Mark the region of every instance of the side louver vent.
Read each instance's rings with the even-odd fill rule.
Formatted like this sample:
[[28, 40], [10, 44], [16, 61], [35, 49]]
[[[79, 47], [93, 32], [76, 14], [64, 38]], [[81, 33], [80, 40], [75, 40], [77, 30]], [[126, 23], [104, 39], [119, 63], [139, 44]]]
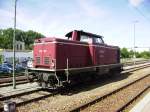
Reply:
[[50, 64], [50, 60], [49, 57], [45, 57], [44, 60], [44, 64], [49, 65]]
[[40, 64], [40, 57], [36, 57], [36, 64]]

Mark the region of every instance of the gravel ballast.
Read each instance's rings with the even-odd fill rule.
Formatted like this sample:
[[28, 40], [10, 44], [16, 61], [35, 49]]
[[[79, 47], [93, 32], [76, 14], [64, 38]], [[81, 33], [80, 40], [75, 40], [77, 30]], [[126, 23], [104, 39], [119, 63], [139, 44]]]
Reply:
[[123, 79], [115, 81], [110, 81], [109, 83], [102, 85], [104, 84], [102, 84], [95, 88], [91, 89], [87, 89], [83, 90], [78, 93], [74, 94], [70, 96], [66, 95], [59, 95], [52, 97], [46, 98], [46, 99], [31, 103], [23, 106], [17, 107], [17, 111], [20, 112], [47, 112], [45, 111], [50, 112], [48, 111], [55, 112], [64, 112], [72, 110], [72, 109], [77, 107], [84, 103], [88, 102], [98, 97], [103, 96], [103, 95], [112, 91], [115, 89], [119, 88], [122, 85], [128, 83], [137, 79], [144, 76], [145, 75], [150, 73], [150, 69], [148, 68], [147, 68], [134, 72], [128, 76], [123, 78]]
[[150, 85], [149, 80], [150, 82], [150, 76], [147, 77], [137, 82], [132, 85], [131, 85], [124, 89], [110, 96], [109, 96], [106, 98], [95, 104], [90, 106], [83, 110], [81, 111], [84, 112], [92, 112], [90, 111], [98, 112], [96, 111], [101, 112], [113, 112], [117, 111], [120, 107], [121, 106], [128, 102], [129, 101], [141, 92]]

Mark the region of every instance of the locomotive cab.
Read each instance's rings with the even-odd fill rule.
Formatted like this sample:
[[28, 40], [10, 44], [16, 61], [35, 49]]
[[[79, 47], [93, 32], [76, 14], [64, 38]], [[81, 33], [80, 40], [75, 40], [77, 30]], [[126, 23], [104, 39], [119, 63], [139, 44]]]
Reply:
[[102, 36], [98, 35], [85, 32], [81, 31], [73, 30], [75, 31], [72, 31], [68, 33], [65, 35], [68, 39], [68, 40], [72, 40], [77, 41], [90, 43], [97, 44], [104, 44], [104, 41]]

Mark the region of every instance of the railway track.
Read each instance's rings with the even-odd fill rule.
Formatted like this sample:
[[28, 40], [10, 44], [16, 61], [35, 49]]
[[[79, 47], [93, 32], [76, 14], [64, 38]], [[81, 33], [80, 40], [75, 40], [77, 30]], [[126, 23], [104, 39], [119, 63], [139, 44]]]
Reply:
[[[0, 84], [4, 83], [8, 83], [12, 82], [13, 77], [12, 79], [12, 77], [8, 77], [6, 78], [0, 78]], [[16, 76], [16, 81], [22, 81], [27, 79], [26, 76]]]
[[[149, 74], [147, 75], [146, 75], [138, 79], [127, 84], [123, 85], [119, 88], [102, 96], [92, 100], [89, 102], [83, 104], [71, 110], [71, 112], [76, 112], [81, 111], [85, 112], [89, 111], [93, 110], [92, 111], [96, 111], [92, 109], [95, 109], [95, 107], [97, 111], [102, 109], [101, 105], [99, 108], [98, 105], [100, 105], [99, 102], [103, 102], [104, 104], [105, 100], [109, 100], [110, 101], [115, 98], [114, 95], [116, 96], [121, 92], [127, 88], [128, 88], [133, 85], [137, 83], [139, 83], [139, 81], [141, 81], [147, 78], [149, 81], [150, 79], [150, 74]], [[143, 93], [150, 88], [150, 84], [147, 84], [149, 85], [145, 87], [139, 92], [134, 97], [133, 95], [130, 99], [129, 97], [129, 100], [123, 103], [119, 106], [117, 106], [114, 108], [112, 109], [114, 110], [109, 109], [108, 111], [111, 111], [109, 110], [119, 112], [124, 110], [127, 106], [135, 100]], [[126, 94], [128, 93], [123, 93]], [[124, 99], [119, 99], [122, 100]], [[113, 103], [112, 101], [111, 103]], [[110, 106], [109, 108], [111, 108]], [[103, 109], [102, 111], [104, 111]], [[126, 100], [126, 97], [125, 98]], [[95, 105], [97, 106], [94, 106]]]
[[[12, 84], [12, 77], [6, 77], [8, 78], [4, 77], [6, 78], [0, 78], [0, 89], [2, 87], [11, 86]], [[16, 79], [16, 83], [17, 85], [22, 84], [28, 83], [26, 76], [17, 76]]]
[[124, 71], [122, 71], [122, 75], [123, 74], [136, 71], [144, 68], [150, 67], [150, 63], [145, 63], [147, 64], [137, 65], [130, 68], [124, 68]]
[[[5, 74], [0, 73], [0, 78], [12, 78], [12, 74], [8, 74], [4, 73]], [[24, 72], [18, 72], [20, 73], [16, 73], [16, 76], [24, 76]]]
[[138, 61], [137, 61], [133, 62], [135, 61], [127, 62], [126, 62], [121, 63], [125, 66], [129, 66], [137, 64], [142, 64], [148, 62], [150, 62], [150, 60], [140, 60]]
[[57, 92], [59, 91], [50, 90], [46, 90], [39, 88], [37, 89], [25, 92], [20, 93], [7, 96], [0, 96], [0, 111], [3, 111], [3, 103], [6, 101], [10, 100], [16, 103], [16, 107], [17, 106], [25, 105], [25, 104], [40, 100], [45, 98], [53, 96], [59, 93]]
[[[5, 87], [13, 85], [13, 83], [11, 82], [7, 83], [7, 82], [3, 83], [0, 83], [0, 88], [3, 87]], [[22, 81], [17, 81], [16, 84], [17, 85], [28, 83], [28, 81], [26, 80], [20, 80]]]

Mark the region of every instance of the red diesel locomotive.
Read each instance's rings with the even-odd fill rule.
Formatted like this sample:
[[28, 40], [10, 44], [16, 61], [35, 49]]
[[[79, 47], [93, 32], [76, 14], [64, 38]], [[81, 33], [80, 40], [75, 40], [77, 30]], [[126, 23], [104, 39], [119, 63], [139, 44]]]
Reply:
[[34, 60], [33, 64], [34, 66], [33, 68], [29, 68], [26, 73], [28, 77], [29, 80], [36, 80], [39, 84], [41, 86], [45, 88], [55, 86], [63, 86], [64, 84], [68, 84], [74, 81], [74, 82], [78, 80], [82, 77], [88, 77], [88, 73], [90, 76], [95, 75], [99, 75], [103, 74], [108, 73], [120, 72], [122, 69], [122, 65], [120, 62], [120, 51], [119, 47], [115, 46], [111, 46], [104, 43], [103, 38], [102, 36], [94, 34], [81, 31], [74, 30], [66, 34], [67, 40], [53, 37], [49, 38], [43, 38], [35, 40], [34, 49], [33, 51], [34, 55]]

